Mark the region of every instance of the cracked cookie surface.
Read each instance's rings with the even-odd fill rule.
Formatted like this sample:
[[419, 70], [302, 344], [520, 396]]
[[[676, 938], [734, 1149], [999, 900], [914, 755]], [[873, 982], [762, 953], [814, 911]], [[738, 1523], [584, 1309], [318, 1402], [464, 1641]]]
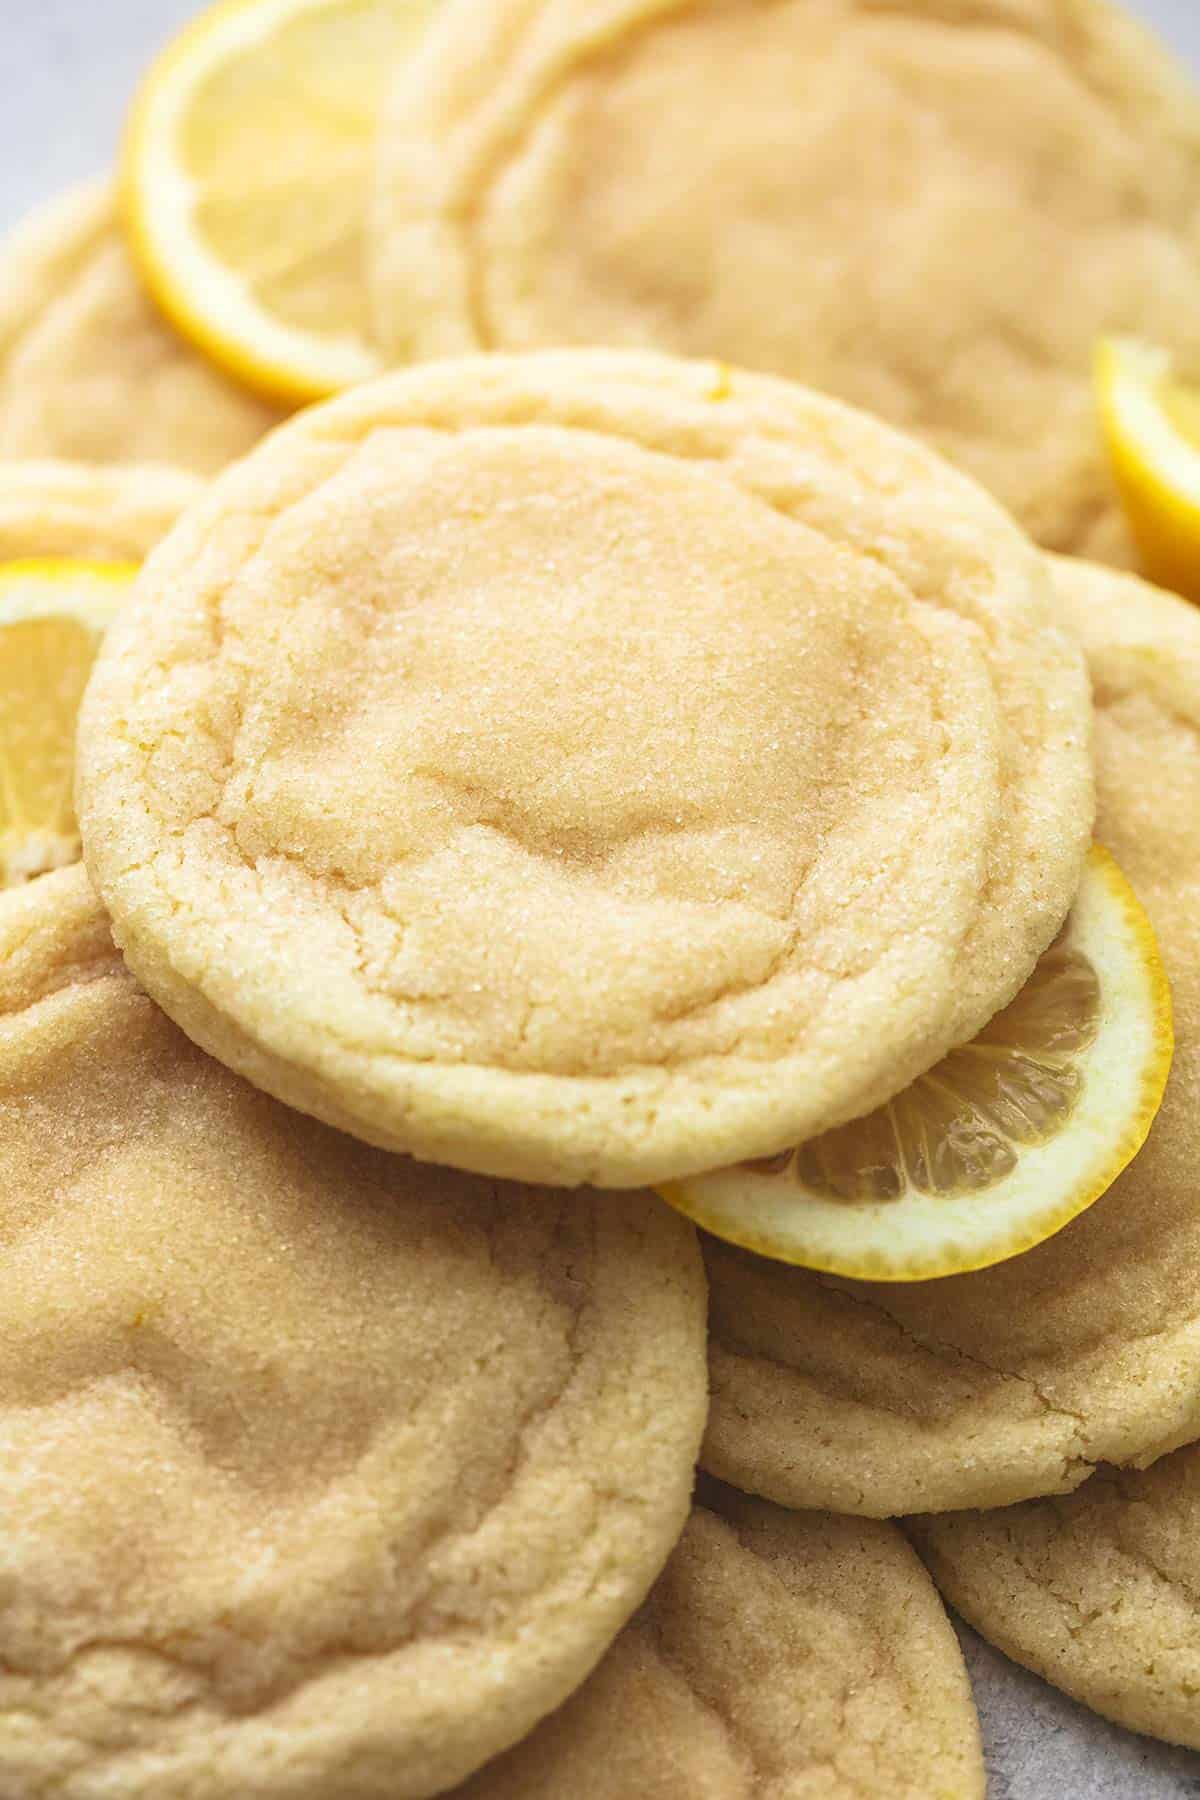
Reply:
[[985, 483], [1046, 547], [1125, 563], [1132, 557], [1094, 417], [1089, 370], [1098, 335], [1132, 331], [1194, 360], [1200, 349], [1200, 101], [1187, 75], [1141, 26], [1099, 0], [555, 0], [451, 1], [398, 86], [383, 133], [373, 262], [380, 333], [399, 357], [576, 343], [642, 345], [729, 361], [812, 383], [922, 436]]
[[282, 1108], [197, 1051], [141, 992], [123, 965], [81, 868], [0, 897], [0, 1792], [27, 1800], [155, 1797], [413, 1800], [442, 1791], [526, 1733], [585, 1677], [649, 1590], [686, 1520], [705, 1403], [703, 1276], [692, 1230], [650, 1198], [507, 1189], [376, 1152]]
[[1195, 1373], [1200, 1327], [1195, 1278], [1200, 1241], [1200, 621], [1194, 609], [1128, 576], [1065, 560], [1052, 564], [1064, 619], [1085, 648], [1096, 696], [1097, 838], [1115, 855], [1153, 920], [1173, 994], [1177, 1048], [1164, 1103], [1142, 1152], [1098, 1203], [1048, 1243], [988, 1271], [906, 1286], [846, 1283], [776, 1266], [710, 1241], [705, 1246], [712, 1290], [712, 1411], [704, 1459], [713, 1472], [788, 1504], [887, 1514], [999, 1505], [1078, 1487], [1097, 1462], [1147, 1462], [1200, 1432]]
[[79, 800], [85, 853], [131, 967], [187, 1034], [269, 1092], [369, 1140], [503, 1177], [627, 1187], [771, 1152], [885, 1099], [1011, 999], [1069, 909], [1091, 828], [1090, 716], [1081, 657], [1052, 621], [1042, 559], [983, 494], [915, 443], [804, 389], [654, 356], [571, 352], [433, 365], [360, 389], [295, 421], [215, 485], [150, 563], [99, 660], [81, 715]]
[[143, 290], [122, 242], [111, 185], [100, 181], [74, 190], [38, 211], [0, 246], [0, 458], [58, 458], [98, 464], [161, 463], [208, 475], [244, 453], [284, 414], [227, 378], [180, 338]]
[[958, 1642], [928, 1577], [896, 1527], [830, 1515], [788, 1513], [709, 1483], [659, 1583], [584, 1687], [527, 1740], [454, 1791], [453, 1800], [607, 1800], [619, 1795], [649, 1800], [928, 1800], [983, 1800], [984, 1778], [977, 1718]]
[[910, 1522], [920, 1548], [943, 1591], [962, 1615], [1004, 1652], [1103, 1715], [1130, 1729], [1200, 1749], [1200, 1449], [1189, 1445], [1142, 1471], [1102, 1470], [1068, 1498]]
[[95, 466], [58, 460], [0, 461], [0, 562], [60, 557], [102, 561], [140, 561], [173, 525], [185, 507], [203, 491], [200, 480], [181, 469], [164, 466]]

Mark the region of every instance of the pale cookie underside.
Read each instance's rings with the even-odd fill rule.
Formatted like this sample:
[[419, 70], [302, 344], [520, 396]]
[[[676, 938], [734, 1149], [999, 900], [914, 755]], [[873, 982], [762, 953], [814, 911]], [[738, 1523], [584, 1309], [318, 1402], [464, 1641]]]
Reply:
[[454, 1791], [455, 1800], [611, 1800], [617, 1795], [683, 1800], [793, 1800], [818, 1793], [826, 1800], [968, 1800], [985, 1792], [978, 1723], [958, 1643], [928, 1578], [896, 1528], [820, 1514], [790, 1514], [710, 1485], [652, 1594], [585, 1686], [527, 1740]]
[[1200, 1141], [1200, 621], [1193, 609], [1128, 577], [1066, 561], [1055, 565], [1064, 616], [1088, 654], [1097, 703], [1098, 838], [1114, 853], [1155, 924], [1173, 994], [1177, 1050], [1165, 1100], [1143, 1151], [1102, 1200], [1047, 1244], [986, 1272], [904, 1287], [842, 1283], [779, 1267], [713, 1243], [706, 1247], [712, 1293], [712, 1409], [704, 1459], [714, 1473], [785, 1503], [883, 1515], [1003, 1504], [1078, 1487], [1096, 1463], [1142, 1464], [1193, 1438], [1200, 1428], [1195, 1376], [1200, 1327], [1193, 1274], [1200, 1251], [1196, 1180]]
[[1200, 1452], [1190, 1445], [1141, 1472], [1101, 1471], [1068, 1499], [912, 1522], [915, 1535], [940, 1586], [959, 1611], [1003, 1651], [1100, 1713], [1133, 1730], [1200, 1749]]
[[120, 961], [82, 871], [71, 869], [0, 898], [0, 1187], [5, 1253], [0, 1269], [0, 1574], [7, 1598], [0, 1627], [0, 1787], [70, 1800], [252, 1794], [273, 1800], [416, 1800], [443, 1790], [524, 1735], [583, 1680], [644, 1597], [684, 1526], [705, 1406], [703, 1278], [692, 1233], [648, 1195], [583, 1197], [485, 1184], [372, 1151], [278, 1107], [195, 1050], [139, 990]]
[[244, 453], [284, 414], [226, 378], [178, 336], [144, 292], [122, 242], [112, 186], [100, 181], [73, 191], [37, 212], [0, 247], [0, 458], [59, 458], [99, 464], [167, 464], [209, 475]]
[[203, 489], [200, 479], [180, 469], [162, 466], [98, 466], [51, 460], [0, 462], [0, 562], [60, 557], [96, 561], [141, 561]]
[[1061, 922], [1075, 891], [1091, 819], [1088, 707], [1079, 655], [1051, 622], [1042, 565], [987, 498], [918, 446], [831, 402], [787, 385], [653, 357], [573, 352], [414, 369], [305, 415], [216, 485], [149, 566], [97, 669], [80, 724], [80, 800], [85, 852], [132, 967], [189, 1035], [272, 1093], [371, 1140], [502, 1176], [626, 1186], [771, 1151], [884, 1099], [1007, 1002]]
[[915, 0], [883, 6], [852, 0], [780, 0], [768, 6], [709, 0], [506, 0], [482, 10], [470, 0], [450, 0], [398, 85], [382, 135], [373, 263], [380, 334], [399, 358], [579, 342], [644, 345], [727, 360], [814, 384], [914, 431], [986, 483], [1048, 547], [1128, 562], [1130, 553], [1096, 428], [1088, 378], [1092, 345], [1102, 332], [1135, 331], [1193, 357], [1200, 348], [1200, 105], [1190, 81], [1145, 30], [1097, 0]]

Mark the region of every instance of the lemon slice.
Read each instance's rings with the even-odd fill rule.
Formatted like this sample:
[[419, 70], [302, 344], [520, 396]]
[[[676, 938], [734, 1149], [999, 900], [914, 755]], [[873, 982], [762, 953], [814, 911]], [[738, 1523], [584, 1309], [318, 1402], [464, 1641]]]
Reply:
[[377, 112], [388, 78], [422, 34], [434, 0], [228, 0], [196, 19], [152, 65], [133, 107], [126, 136], [122, 185], [126, 226], [136, 261], [153, 295], [183, 334], [238, 379], [276, 398], [303, 404], [378, 373], [384, 365], [369, 339], [365, 234]]
[[1133, 339], [1102, 340], [1095, 357], [1095, 382], [1102, 425], [1117, 484], [1144, 571], [1154, 582], [1200, 601], [1200, 391], [1180, 379], [1167, 352]]
[[1052, 1235], [1103, 1194], [1142, 1145], [1162, 1100], [1173, 1049], [1170, 995], [1151, 924], [1111, 856], [1093, 847], [1077, 900], [1061, 933], [1015, 1000], [978, 1035], [873, 1113], [772, 1158], [728, 1168], [662, 1188], [665, 1198], [709, 1232], [766, 1256], [849, 1277], [881, 1281], [910, 1281], [964, 1272], [1007, 1259]]
[[98, 646], [137, 570], [134, 565], [55, 560], [0, 564], [0, 886], [12, 886], [79, 859], [80, 849], [73, 804], [74, 743], [77, 711]]

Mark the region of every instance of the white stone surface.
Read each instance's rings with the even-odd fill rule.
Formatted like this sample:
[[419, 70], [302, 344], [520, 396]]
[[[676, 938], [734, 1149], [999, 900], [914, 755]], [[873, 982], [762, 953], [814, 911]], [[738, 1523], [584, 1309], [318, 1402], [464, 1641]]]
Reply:
[[[73, 180], [112, 164], [127, 97], [147, 59], [196, 8], [192, 0], [0, 0], [0, 230], [15, 222], [35, 203], [56, 193]], [[963, 1635], [984, 1723], [991, 1774], [990, 1800], [1200, 1800], [1200, 1755], [1174, 1750], [1111, 1727], [1006, 1660], [964, 1628]], [[1134, 7], [1172, 42], [1200, 73], [1200, 0], [1142, 0]]]

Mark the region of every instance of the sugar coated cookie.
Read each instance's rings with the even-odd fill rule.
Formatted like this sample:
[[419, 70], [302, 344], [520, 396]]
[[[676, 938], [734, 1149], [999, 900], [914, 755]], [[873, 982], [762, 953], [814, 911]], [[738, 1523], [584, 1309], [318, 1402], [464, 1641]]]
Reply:
[[1097, 1204], [1046, 1244], [984, 1272], [895, 1287], [836, 1281], [762, 1261], [711, 1241], [705, 1246], [712, 1291], [712, 1411], [705, 1456], [712, 1471], [787, 1504], [886, 1514], [998, 1505], [1078, 1487], [1097, 1462], [1141, 1463], [1189, 1440], [1200, 1431], [1200, 1309], [1195, 1278], [1200, 1246], [1200, 619], [1195, 609], [1128, 576], [1082, 564], [1054, 564], [1063, 617], [1086, 649], [1095, 694], [1099, 840], [1116, 856], [1154, 923], [1174, 997], [1176, 1050], [1163, 1106], [1139, 1155]]
[[61, 458], [93, 463], [167, 463], [208, 475], [245, 452], [283, 413], [227, 378], [181, 339], [145, 294], [124, 249], [111, 184], [97, 181], [45, 206], [0, 245], [0, 458]]
[[363, 387], [294, 421], [218, 481], [148, 565], [97, 666], [80, 723], [80, 793], [85, 853], [128, 960], [151, 993], [197, 1042], [282, 1099], [377, 1143], [504, 1177], [625, 1187], [772, 1152], [884, 1100], [1008, 1002], [1062, 922], [1076, 888], [1091, 824], [1090, 712], [1080, 652], [1054, 624], [1043, 561], [986, 496], [917, 443], [793, 385], [653, 356], [568, 352], [433, 365]]
[[422, 56], [402, 73], [383, 131], [373, 264], [380, 332], [399, 358], [582, 342], [651, 347], [718, 358], [812, 383], [919, 434], [990, 487], [1047, 547], [1119, 562], [1131, 556], [1095, 422], [1089, 375], [1094, 342], [1102, 333], [1136, 332], [1194, 362], [1200, 350], [1200, 104], [1194, 84], [1154, 37], [1103, 0], [506, 0], [450, 0], [435, 23]]
[[374, 1151], [282, 1108], [198, 1052], [139, 990], [113, 947], [104, 916], [77, 866], [0, 897], [0, 1794], [31, 1800], [161, 1800], [166, 1793], [196, 1800], [420, 1800], [450, 1787], [521, 1737], [575, 1689], [644, 1598], [685, 1523], [705, 1405], [703, 1278], [692, 1230], [648, 1195], [574, 1195], [490, 1184]]
[[454, 1791], [457, 1800], [752, 1800], [983, 1800], [984, 1777], [978, 1724], [957, 1638], [919, 1561], [894, 1526], [815, 1513], [789, 1513], [709, 1483], [673, 1556], [648, 1599], [584, 1687], [529, 1738]]
[[1192, 1444], [1142, 1471], [1102, 1470], [1066, 1500], [1031, 1502], [990, 1512], [969, 1512], [911, 1522], [919, 1544], [943, 1590], [966, 1619], [1009, 1655], [1106, 1717], [1128, 1728], [1200, 1749], [1200, 1448]]

